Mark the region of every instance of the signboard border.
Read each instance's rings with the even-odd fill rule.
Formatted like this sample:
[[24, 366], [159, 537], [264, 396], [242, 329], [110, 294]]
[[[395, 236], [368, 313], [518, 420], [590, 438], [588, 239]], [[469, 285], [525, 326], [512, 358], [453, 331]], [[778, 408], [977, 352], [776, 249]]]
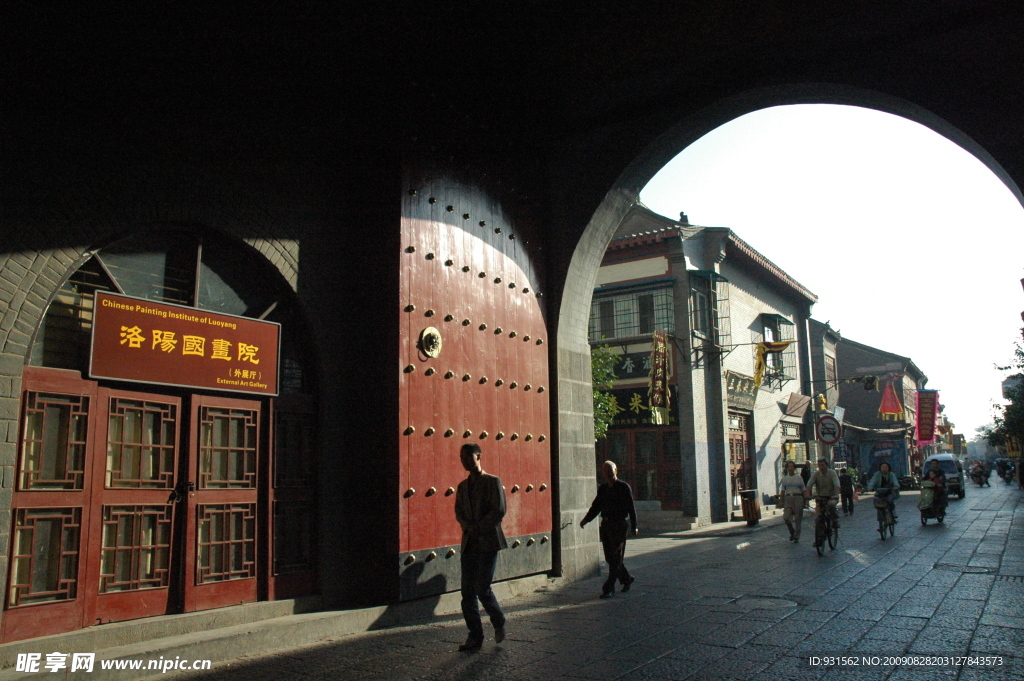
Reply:
[[[88, 374], [91, 379], [116, 381], [123, 383], [137, 383], [147, 385], [156, 385], [174, 388], [190, 388], [196, 390], [216, 392], [229, 392], [251, 396], [276, 397], [280, 396], [281, 323], [213, 311], [200, 308], [159, 301], [127, 295], [115, 292], [96, 290], [94, 296], [94, 305], [93, 322], [90, 334], [90, 341]], [[98, 375], [93, 372], [94, 346], [97, 325], [95, 321], [101, 295], [112, 296], [143, 302], [150, 304], [162, 305], [189, 311], [193, 313], [199, 312], [222, 317], [226, 317], [276, 326], [277, 330], [277, 343], [275, 381], [274, 392], [257, 392], [226, 388], [220, 388], [188, 384], [170, 383]]]

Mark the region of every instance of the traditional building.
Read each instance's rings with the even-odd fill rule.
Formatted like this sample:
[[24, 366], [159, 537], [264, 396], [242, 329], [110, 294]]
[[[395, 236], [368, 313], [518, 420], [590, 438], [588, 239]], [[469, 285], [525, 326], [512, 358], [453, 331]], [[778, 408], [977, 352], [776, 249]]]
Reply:
[[838, 405], [844, 407], [843, 441], [835, 456], [845, 460], [858, 469], [862, 475], [870, 475], [884, 462], [889, 462], [897, 475], [905, 475], [920, 466], [926, 453], [918, 450], [915, 439], [917, 391], [925, 388], [928, 378], [911, 359], [845, 338], [837, 346], [837, 358], [841, 370]]
[[[620, 465], [620, 475], [630, 482], [648, 524], [669, 527], [723, 521], [739, 510], [740, 491], [755, 490], [763, 502], [775, 494], [784, 451], [805, 452], [811, 434], [806, 417], [810, 400], [800, 385], [809, 375], [807, 320], [817, 297], [728, 229], [692, 226], [683, 214], [678, 222], [656, 214], [638, 203], [627, 214], [605, 254], [591, 306], [590, 344], [608, 346], [620, 356], [613, 391], [620, 409], [606, 439], [598, 442], [597, 463], [609, 458]], [[648, 395], [652, 333], [663, 331], [671, 338], [670, 420], [658, 426], [651, 417]], [[759, 386], [756, 381], [759, 345], [766, 342], [786, 344], [764, 355]]]

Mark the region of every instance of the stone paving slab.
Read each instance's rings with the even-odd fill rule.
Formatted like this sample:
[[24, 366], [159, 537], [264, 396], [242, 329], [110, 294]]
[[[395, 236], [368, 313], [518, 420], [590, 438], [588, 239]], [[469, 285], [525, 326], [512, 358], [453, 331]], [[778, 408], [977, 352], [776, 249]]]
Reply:
[[[166, 674], [177, 681], [235, 681], [345, 679], [376, 681], [459, 681], [471, 679], [538, 680], [677, 680], [911, 681], [929, 679], [1020, 681], [1024, 674], [1024, 585], [1003, 571], [1024, 535], [1024, 503], [1021, 490], [996, 487], [970, 490], [966, 499], [952, 501], [944, 524], [919, 525], [915, 512], [916, 493], [904, 494], [898, 503], [901, 520], [895, 537], [880, 541], [870, 507], [862, 502], [856, 515], [843, 519], [839, 547], [819, 558], [809, 544], [814, 531], [807, 517], [800, 545], [789, 542], [785, 527], [775, 517], [752, 529], [735, 525], [707, 532], [631, 539], [625, 562], [637, 580], [630, 592], [599, 600], [600, 578], [557, 588], [542, 587], [502, 601], [508, 616], [508, 638], [500, 645], [488, 640], [477, 655], [456, 652], [466, 633], [460, 615], [444, 615], [422, 624], [343, 636], [270, 654], [214, 659], [211, 672]], [[913, 656], [973, 656], [975, 664], [914, 665]]]

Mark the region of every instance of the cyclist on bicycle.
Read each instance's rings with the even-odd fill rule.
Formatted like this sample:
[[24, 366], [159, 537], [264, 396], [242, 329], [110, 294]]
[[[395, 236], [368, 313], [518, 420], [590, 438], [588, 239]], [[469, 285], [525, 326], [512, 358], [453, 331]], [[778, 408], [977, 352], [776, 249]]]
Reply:
[[891, 471], [891, 466], [888, 462], [884, 462], [880, 465], [880, 469], [872, 477], [867, 486], [867, 490], [884, 489], [889, 489], [888, 501], [889, 509], [895, 522], [897, 516], [895, 510], [895, 501], [899, 494], [899, 484], [896, 475]]
[[[840, 494], [840, 483], [837, 473], [829, 468], [827, 459], [821, 458], [817, 462], [818, 468], [810, 477], [804, 493], [806, 497], [828, 498], [827, 504], [817, 504], [815, 511], [816, 519], [820, 517], [826, 506], [835, 528], [839, 529], [838, 515], [836, 510]], [[816, 538], [815, 548], [818, 544], [818, 539]]]

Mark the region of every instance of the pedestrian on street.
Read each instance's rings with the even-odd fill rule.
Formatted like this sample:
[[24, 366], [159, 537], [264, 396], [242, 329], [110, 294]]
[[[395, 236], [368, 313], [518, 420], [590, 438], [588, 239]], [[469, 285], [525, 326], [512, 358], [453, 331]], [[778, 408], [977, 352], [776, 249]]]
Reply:
[[854, 510], [854, 504], [853, 500], [854, 490], [853, 478], [850, 473], [848, 468], [844, 468], [839, 476], [841, 500], [844, 516], [852, 515]]
[[779, 493], [782, 499], [784, 511], [784, 520], [790, 532], [790, 542], [799, 543], [799, 538], [801, 533], [802, 519], [805, 501], [803, 493], [805, 488], [805, 483], [801, 475], [797, 474], [795, 462], [790, 461], [786, 463], [786, 473], [779, 482]]
[[820, 504], [816, 505], [815, 512], [816, 517], [827, 511], [833, 519], [833, 524], [838, 530], [839, 524], [836, 508], [839, 500], [840, 486], [838, 476], [835, 471], [829, 468], [826, 458], [818, 458], [818, 469], [811, 475], [804, 493], [806, 498], [811, 499], [813, 489], [813, 496], [819, 498], [828, 498], [825, 508]]
[[805, 487], [808, 483], [812, 473], [811, 466], [809, 462], [805, 462], [801, 469], [801, 476], [804, 482]]
[[482, 624], [477, 603], [478, 599], [489, 616], [494, 629], [495, 643], [504, 641], [506, 619], [491, 587], [496, 565], [498, 551], [508, 547], [501, 525], [506, 509], [505, 493], [500, 478], [488, 474], [482, 469], [481, 460], [482, 448], [476, 444], [464, 444], [460, 451], [461, 464], [469, 474], [458, 486], [455, 503], [455, 516], [462, 529], [461, 556], [462, 588], [462, 610], [469, 632], [466, 642], [458, 647], [461, 652], [475, 652], [481, 648], [484, 638]]
[[628, 592], [635, 578], [628, 573], [624, 563], [624, 557], [628, 533], [627, 518], [632, 527], [633, 537], [638, 534], [637, 521], [635, 507], [630, 486], [617, 478], [617, 465], [611, 461], [606, 461], [601, 468], [605, 483], [600, 486], [592, 505], [580, 524], [581, 529], [600, 513], [601, 521], [599, 533], [609, 570], [608, 577], [603, 586], [601, 598], [608, 598], [613, 596], [616, 579], [621, 583], [623, 592]]

